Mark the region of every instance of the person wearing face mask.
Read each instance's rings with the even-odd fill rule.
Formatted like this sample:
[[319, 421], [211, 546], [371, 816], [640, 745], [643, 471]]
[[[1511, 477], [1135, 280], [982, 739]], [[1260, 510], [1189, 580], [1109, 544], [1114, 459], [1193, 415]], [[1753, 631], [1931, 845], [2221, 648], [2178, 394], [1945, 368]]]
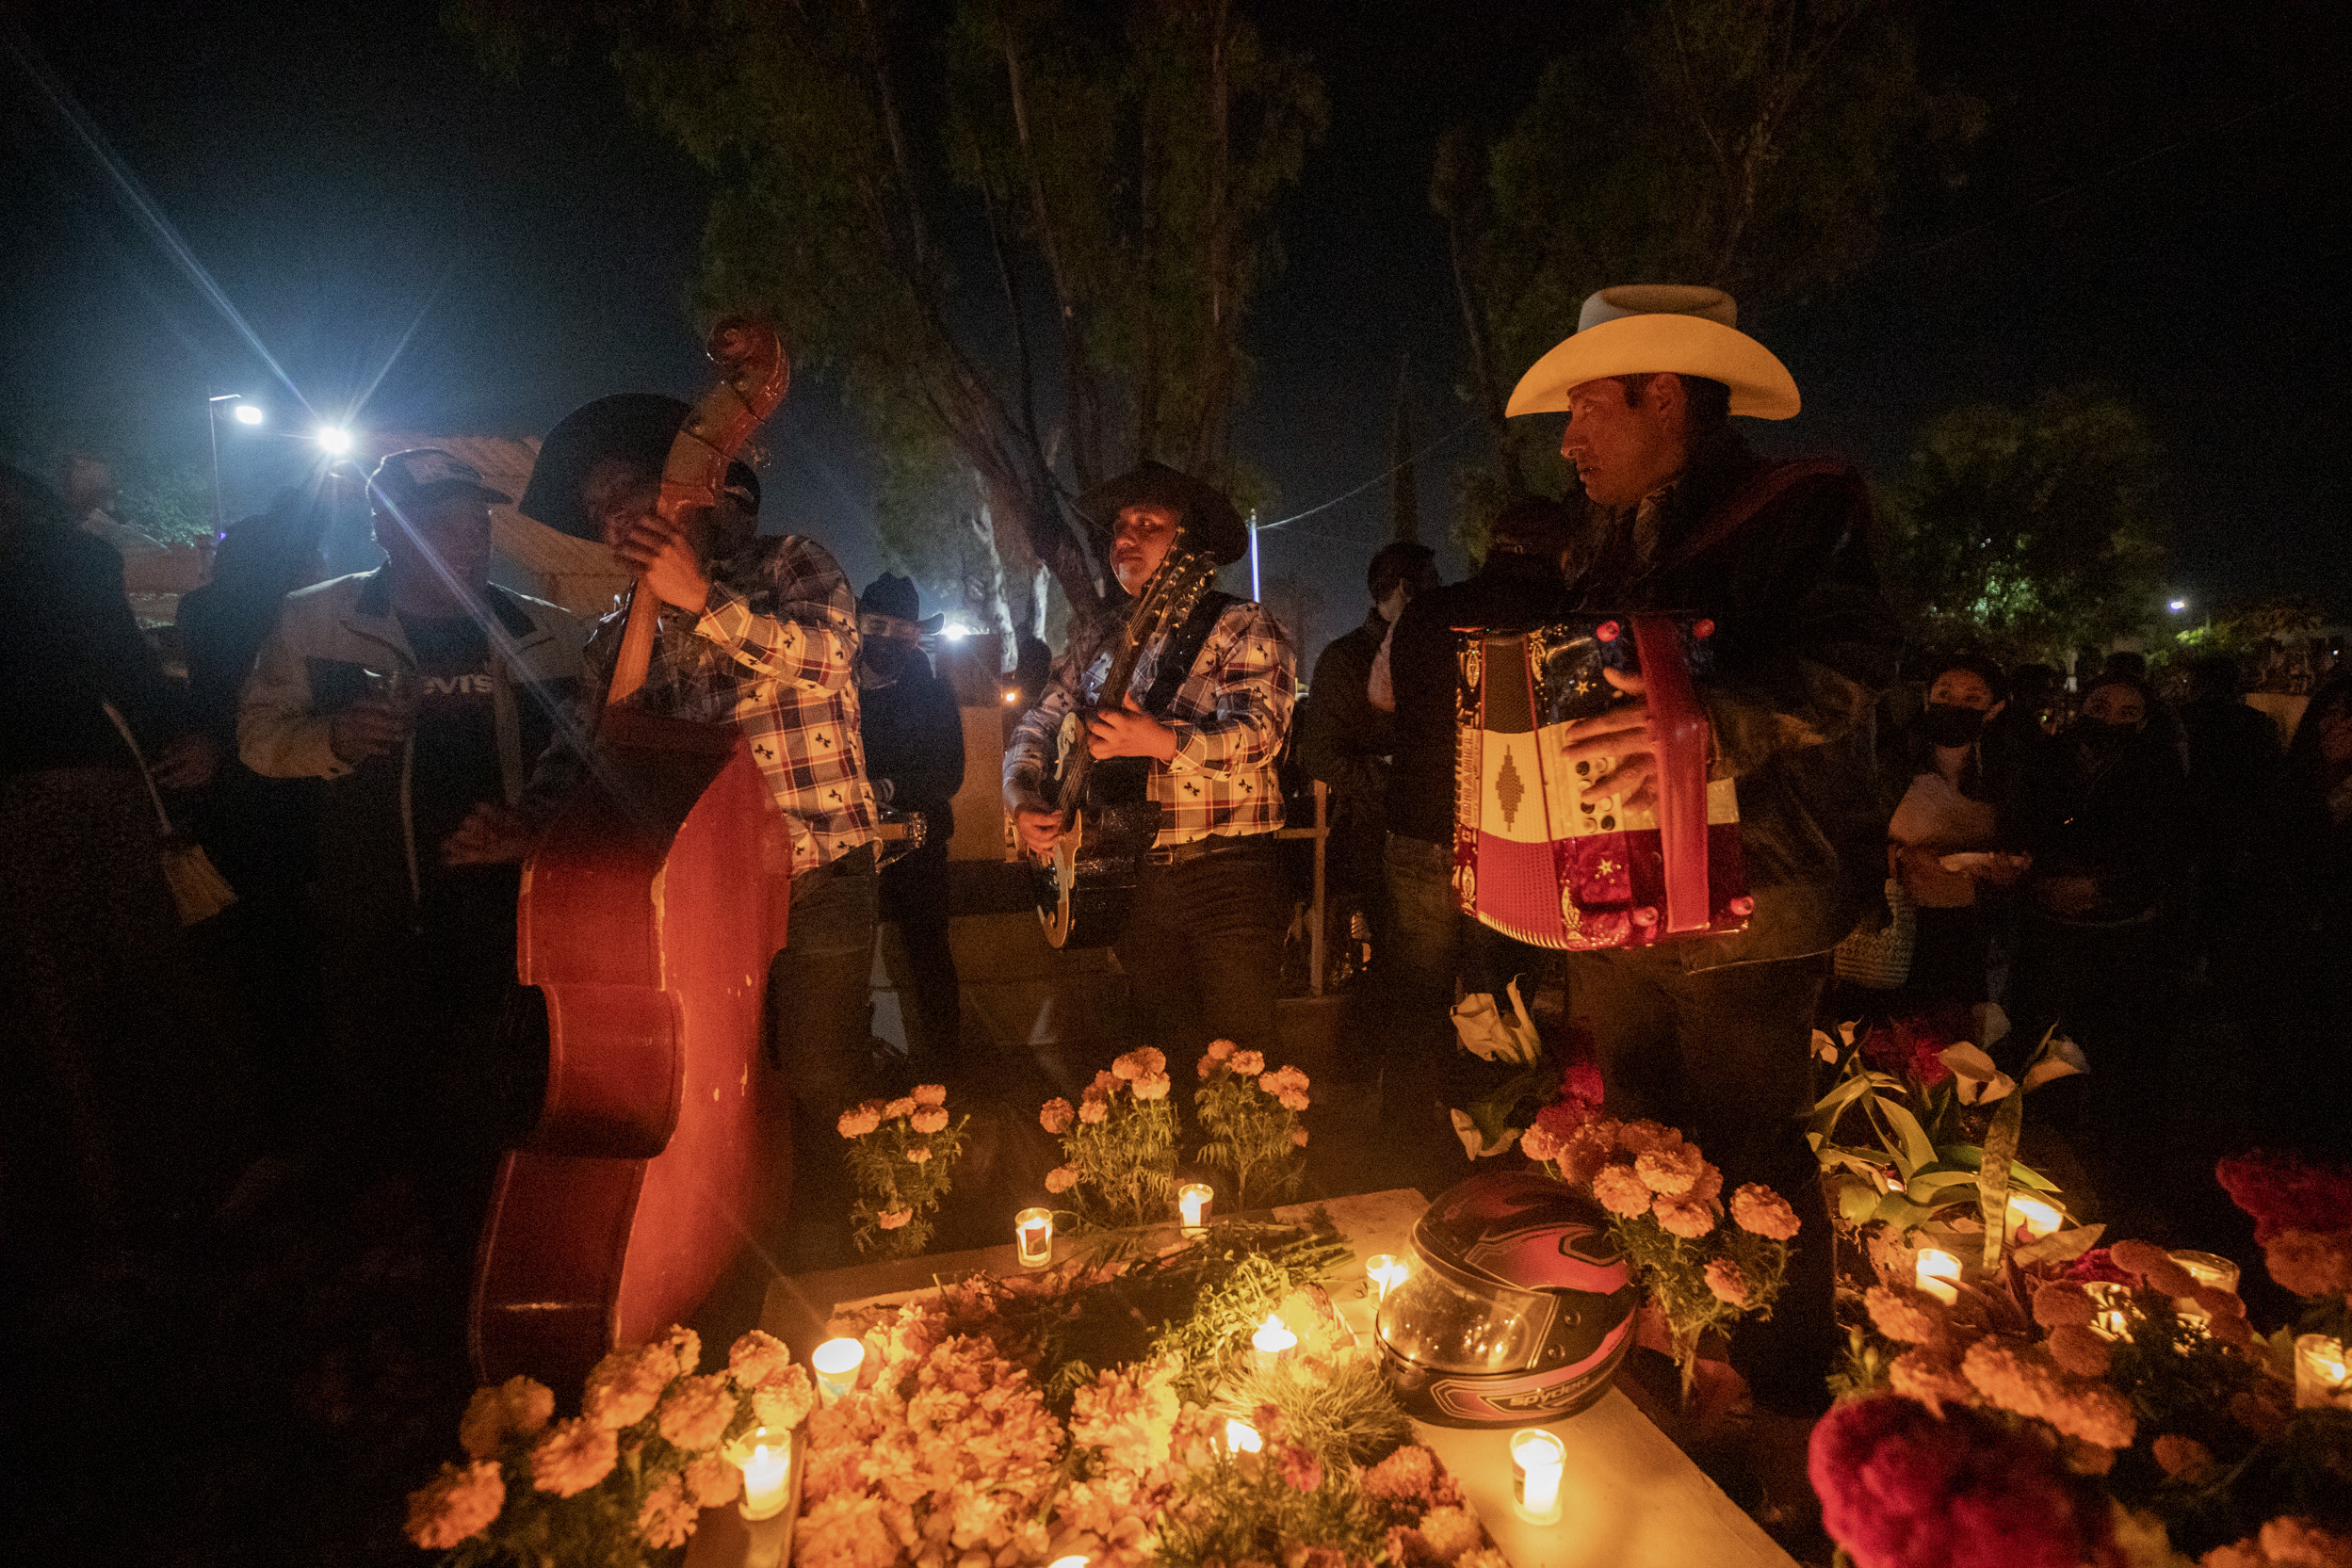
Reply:
[[2000, 851], [2000, 780], [1987, 776], [1987, 730], [2005, 708], [2007, 689], [2000, 665], [1976, 655], [1946, 656], [1930, 670], [1924, 707], [1911, 727], [1912, 777], [1888, 825], [1890, 866], [1917, 909], [1918, 931], [1910, 976], [1896, 1007], [1898, 1011], [1955, 1002], [1967, 1007], [1986, 1000], [1989, 930], [1982, 888], [2006, 888], [2025, 872], [2031, 857]]
[[2084, 693], [2080, 716], [2057, 736], [2023, 791], [2019, 839], [2033, 858], [2019, 953], [2016, 1009], [2021, 1040], [2036, 1040], [2052, 1024], [2084, 1049], [2093, 1075], [2053, 1097], [2057, 1120], [2091, 1169], [2093, 1189], [2111, 1203], [2130, 1203], [2134, 1145], [2164, 1136], [2165, 1044], [2177, 1011], [2172, 901], [2188, 863], [2189, 794], [2178, 755], [2150, 723], [2157, 703], [2147, 687], [2126, 672], [2102, 673]]
[[902, 999], [914, 1002], [906, 1026], [911, 1081], [948, 1079], [953, 1068], [960, 1036], [959, 979], [949, 938], [948, 846], [954, 833], [952, 799], [963, 784], [965, 758], [961, 717], [953, 688], [933, 671], [921, 639], [939, 633], [944, 616], [920, 617], [918, 590], [910, 579], [886, 573], [865, 590], [858, 602], [861, 648], [857, 669], [862, 735], [869, 781], [882, 803], [895, 813], [919, 815], [924, 826], [923, 843], [882, 867], [878, 889], [878, 921], [898, 932], [899, 949], [884, 949]]

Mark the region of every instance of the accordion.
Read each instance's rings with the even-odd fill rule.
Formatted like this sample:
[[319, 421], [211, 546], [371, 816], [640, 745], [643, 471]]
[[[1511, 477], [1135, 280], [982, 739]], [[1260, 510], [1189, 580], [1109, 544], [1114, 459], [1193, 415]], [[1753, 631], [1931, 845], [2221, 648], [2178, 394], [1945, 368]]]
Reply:
[[[1484, 925], [1532, 946], [1572, 950], [1647, 946], [1664, 939], [1738, 932], [1754, 909], [1744, 880], [1733, 780], [1711, 778], [1711, 731], [1692, 682], [1710, 668], [1713, 624], [1704, 618], [1646, 614], [1565, 619], [1525, 633], [1464, 632], [1457, 648], [1457, 742], [1453, 884], [1460, 908]], [[1653, 802], [1628, 809], [1619, 796], [1594, 793], [1585, 785], [1608, 773], [1616, 759], [1572, 764], [1565, 757], [1565, 727], [1604, 713], [1621, 694], [1603, 675], [1608, 669], [1643, 677], [1656, 765]]]

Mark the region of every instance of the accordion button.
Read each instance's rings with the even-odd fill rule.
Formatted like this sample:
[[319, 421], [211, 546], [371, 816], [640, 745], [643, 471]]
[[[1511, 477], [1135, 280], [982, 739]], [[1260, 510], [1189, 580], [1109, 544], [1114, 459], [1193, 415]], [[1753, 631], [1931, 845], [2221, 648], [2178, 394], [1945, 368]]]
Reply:
[[1744, 896], [1729, 899], [1726, 907], [1731, 914], [1744, 918], [1751, 914], [1756, 904], [1752, 897]]
[[1620, 630], [1619, 624], [1614, 620], [1602, 622], [1596, 630], [1595, 635], [1598, 640], [1603, 642], [1613, 641], [1618, 637]]
[[1631, 913], [1631, 917], [1634, 924], [1645, 928], [1655, 924], [1658, 918], [1658, 912], [1653, 907], [1642, 906], [1634, 909]]

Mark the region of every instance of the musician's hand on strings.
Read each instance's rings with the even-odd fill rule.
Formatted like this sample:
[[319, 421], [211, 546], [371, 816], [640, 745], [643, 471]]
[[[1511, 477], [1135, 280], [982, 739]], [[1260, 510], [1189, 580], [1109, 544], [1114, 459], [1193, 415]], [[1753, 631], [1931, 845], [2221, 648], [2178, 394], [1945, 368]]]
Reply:
[[1175, 731], [1140, 708], [1130, 692], [1123, 697], [1120, 708], [1098, 710], [1088, 719], [1090, 754], [1097, 760], [1115, 757], [1140, 756], [1165, 762], [1174, 757], [1179, 744]]
[[445, 863], [451, 865], [504, 864], [521, 861], [527, 856], [536, 834], [526, 817], [513, 808], [499, 802], [484, 801], [478, 803], [457, 830], [443, 841], [442, 852]]
[[1033, 853], [1043, 855], [1050, 852], [1061, 835], [1061, 816], [1056, 810], [1020, 806], [1014, 813], [1016, 830], [1023, 845]]
[[682, 527], [666, 521], [657, 513], [643, 513], [612, 529], [611, 547], [616, 557], [643, 578], [644, 582], [664, 602], [695, 614], [706, 607], [709, 584], [694, 547]]
[[1642, 676], [1604, 668], [1602, 672], [1606, 680], [1630, 701], [1616, 703], [1600, 715], [1566, 725], [1563, 755], [1571, 768], [1582, 762], [1597, 767], [1614, 758], [1614, 766], [1582, 784], [1585, 794], [1617, 795], [1627, 809], [1653, 805], [1656, 798], [1654, 745]]

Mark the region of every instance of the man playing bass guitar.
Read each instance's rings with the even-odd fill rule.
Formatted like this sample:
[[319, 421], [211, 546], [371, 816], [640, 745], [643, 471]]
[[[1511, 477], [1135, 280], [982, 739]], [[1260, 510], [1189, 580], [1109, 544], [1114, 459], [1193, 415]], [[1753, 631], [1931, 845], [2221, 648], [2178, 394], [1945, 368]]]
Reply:
[[[1289, 736], [1295, 687], [1294, 653], [1286, 632], [1260, 605], [1208, 592], [1187, 620], [1144, 648], [1123, 692], [1100, 690], [1114, 660], [1103, 629], [1079, 634], [1055, 664], [1043, 697], [1016, 726], [1005, 760], [1004, 791], [1024, 846], [1037, 855], [1052, 852], [1064, 820], [1046, 789], [1065, 716], [1086, 714], [1085, 749], [1094, 759], [1138, 758], [1158, 822], [1116, 948], [1149, 1038], [1167, 1054], [1178, 1083], [1191, 1083], [1192, 1065], [1209, 1040], [1231, 1039], [1245, 1049], [1273, 1049], [1281, 942], [1289, 914], [1272, 837], [1284, 822], [1277, 766]], [[1077, 509], [1089, 524], [1124, 597], [1137, 596], [1177, 546], [1228, 565], [1246, 553], [1246, 531], [1227, 496], [1201, 480], [1149, 461], [1081, 496]]]

